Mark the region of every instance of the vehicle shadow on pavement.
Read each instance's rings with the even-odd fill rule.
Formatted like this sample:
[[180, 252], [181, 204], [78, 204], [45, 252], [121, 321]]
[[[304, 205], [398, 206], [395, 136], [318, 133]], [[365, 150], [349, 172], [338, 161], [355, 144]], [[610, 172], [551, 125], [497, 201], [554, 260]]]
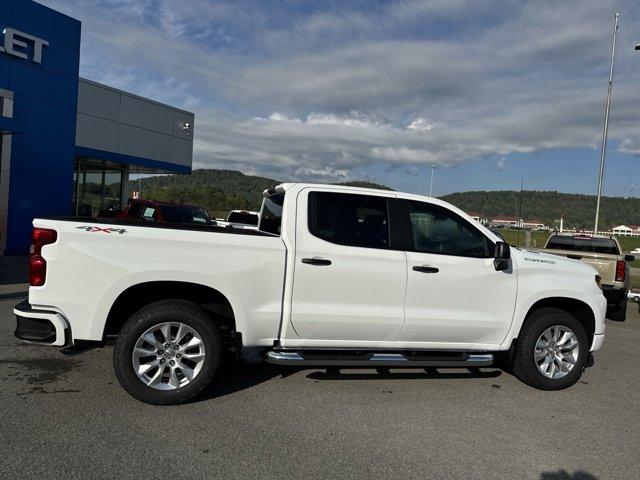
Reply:
[[431, 368], [426, 371], [404, 371], [397, 369], [387, 373], [378, 373], [375, 369], [371, 369], [370, 372], [348, 372], [331, 369], [324, 371], [315, 371], [307, 375], [307, 378], [315, 380], [371, 380], [375, 379], [396, 380], [412, 380], [410, 379], [423, 380], [426, 378], [437, 379], [458, 379], [481, 378], [496, 378], [503, 374], [502, 370], [492, 368], [488, 370], [476, 369], [462, 369], [455, 371], [450, 370], [442, 371], [435, 368]]
[[231, 363], [223, 365], [220, 371], [210, 386], [194, 399], [196, 403], [200, 401], [208, 400], [224, 396], [253, 387], [278, 377], [283, 378], [287, 377], [296, 373], [300, 369], [295, 369], [262, 363], [257, 364], [243, 363]]
[[[282, 366], [263, 363], [256, 364], [238, 363], [229, 362], [223, 366], [212, 384], [193, 400], [195, 403], [221, 397], [254, 387], [258, 385], [276, 378], [285, 378], [308, 369], [304, 367]], [[313, 371], [307, 374], [306, 378], [313, 380], [403, 380], [488, 378], [496, 378], [504, 373], [498, 369], [491, 368], [485, 369], [460, 369], [456, 371], [449, 369], [439, 371], [434, 368], [427, 371], [404, 371], [400, 369], [395, 369], [388, 373], [379, 373], [374, 369], [367, 371], [346, 368], [341, 371], [334, 369], [323, 370], [313, 366]]]
[[540, 480], [598, 480], [598, 478], [586, 472], [579, 470], [571, 474], [563, 470], [556, 472], [543, 472], [540, 476]]

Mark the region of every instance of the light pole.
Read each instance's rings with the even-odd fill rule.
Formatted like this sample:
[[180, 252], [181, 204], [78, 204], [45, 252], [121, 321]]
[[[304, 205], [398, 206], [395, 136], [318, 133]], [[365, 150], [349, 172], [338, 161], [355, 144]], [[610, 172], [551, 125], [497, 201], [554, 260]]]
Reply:
[[437, 165], [433, 164], [431, 166], [431, 175], [429, 193], [430, 198], [432, 195], [433, 185], [434, 173], [436, 166]]
[[606, 103], [605, 112], [605, 119], [603, 133], [603, 137], [601, 149], [597, 196], [596, 212], [595, 217], [594, 234], [598, 232], [598, 227], [602, 188], [605, 162], [608, 128], [611, 98], [613, 73], [615, 54], [617, 34], [619, 26], [619, 13], [615, 12], [615, 16], [610, 70]]

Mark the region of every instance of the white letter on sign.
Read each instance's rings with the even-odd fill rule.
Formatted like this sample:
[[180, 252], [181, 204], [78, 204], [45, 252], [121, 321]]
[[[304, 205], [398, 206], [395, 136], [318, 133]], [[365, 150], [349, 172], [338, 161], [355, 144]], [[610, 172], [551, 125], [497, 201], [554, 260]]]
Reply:
[[48, 42], [39, 38], [19, 31], [12, 28], [6, 28], [4, 31], [4, 49], [8, 55], [10, 54], [20, 58], [26, 59], [28, 58], [27, 54], [15, 48], [27, 48], [27, 43], [15, 37], [18, 37], [33, 42], [34, 46], [33, 62], [38, 63], [42, 63], [42, 50], [44, 46], [49, 46]]

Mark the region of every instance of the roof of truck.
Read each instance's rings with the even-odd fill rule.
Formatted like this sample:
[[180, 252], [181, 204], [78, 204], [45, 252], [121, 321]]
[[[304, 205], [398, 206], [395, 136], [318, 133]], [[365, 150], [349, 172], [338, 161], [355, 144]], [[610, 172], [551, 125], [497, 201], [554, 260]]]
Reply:
[[573, 232], [554, 232], [552, 235], [569, 237], [586, 239], [595, 238], [613, 238], [613, 235], [607, 234], [595, 234], [591, 233]]

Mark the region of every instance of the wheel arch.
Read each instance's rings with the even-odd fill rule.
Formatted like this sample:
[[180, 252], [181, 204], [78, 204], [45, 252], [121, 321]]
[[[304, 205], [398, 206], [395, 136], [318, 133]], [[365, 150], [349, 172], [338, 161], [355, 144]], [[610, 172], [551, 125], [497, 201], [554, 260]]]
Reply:
[[177, 299], [190, 301], [200, 306], [209, 316], [213, 321], [217, 322], [225, 338], [230, 338], [236, 334], [236, 315], [229, 299], [217, 289], [202, 284], [180, 281], [147, 281], [130, 286], [120, 293], [111, 306], [107, 315], [102, 334], [103, 340], [118, 334], [125, 322], [137, 311], [146, 305], [160, 300]]
[[584, 327], [588, 337], [588, 344], [591, 345], [595, 331], [595, 315], [591, 307], [586, 302], [570, 297], [555, 296], [541, 299], [537, 301], [528, 309], [521, 327], [520, 331], [534, 312], [543, 308], [554, 308], [565, 311], [575, 317]]

